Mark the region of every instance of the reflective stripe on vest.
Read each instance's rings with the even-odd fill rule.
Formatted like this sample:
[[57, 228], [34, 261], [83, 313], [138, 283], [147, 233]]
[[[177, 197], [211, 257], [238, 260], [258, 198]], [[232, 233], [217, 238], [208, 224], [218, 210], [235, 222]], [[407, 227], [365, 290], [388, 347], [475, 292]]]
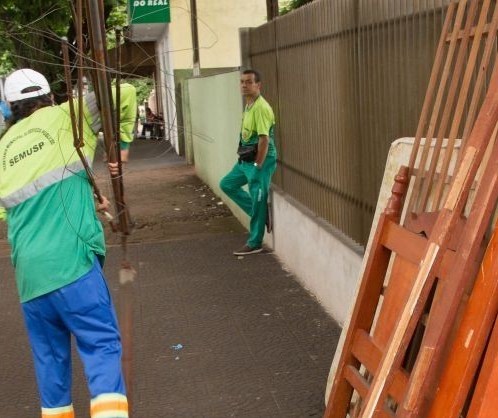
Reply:
[[41, 176], [35, 180], [0, 200], [0, 206], [1, 206], [7, 209], [17, 206], [35, 195], [42, 190], [48, 187], [72, 176], [84, 169], [84, 167], [81, 161], [76, 161], [68, 165], [55, 169]]

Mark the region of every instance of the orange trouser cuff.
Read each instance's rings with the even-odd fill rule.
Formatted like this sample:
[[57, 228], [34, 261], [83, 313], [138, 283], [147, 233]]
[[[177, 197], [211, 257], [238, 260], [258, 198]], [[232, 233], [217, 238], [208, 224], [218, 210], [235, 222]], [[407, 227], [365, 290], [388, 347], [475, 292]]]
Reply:
[[75, 417], [73, 408], [72, 404], [67, 406], [55, 408], [42, 408], [42, 418], [73, 418]]

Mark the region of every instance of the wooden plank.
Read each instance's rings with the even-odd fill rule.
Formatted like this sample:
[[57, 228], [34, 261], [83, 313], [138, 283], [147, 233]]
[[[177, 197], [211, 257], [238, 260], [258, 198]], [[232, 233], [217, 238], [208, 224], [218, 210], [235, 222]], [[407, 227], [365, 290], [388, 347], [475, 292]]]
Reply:
[[379, 311], [373, 332], [371, 333], [374, 337], [375, 342], [384, 350], [388, 344], [394, 328], [408, 299], [411, 290], [417, 274], [417, 267], [421, 260], [417, 264], [413, 264], [397, 256], [392, 267], [388, 285], [384, 291], [384, 297], [382, 305]]
[[[409, 230], [391, 221], [388, 221], [384, 229], [381, 242], [385, 247], [394, 252], [400, 257], [417, 266], [423, 259], [423, 252], [428, 239], [419, 234]], [[447, 271], [447, 266], [452, 265], [455, 255], [454, 251], [448, 250], [444, 256], [443, 265], [438, 275], [439, 278], [445, 278], [443, 271]], [[463, 220], [457, 227], [458, 231], [463, 230], [464, 225]]]
[[[375, 374], [382, 357], [382, 351], [369, 334], [362, 330], [358, 330], [353, 344], [352, 351], [353, 354], [368, 371], [373, 375]], [[389, 389], [389, 393], [394, 400], [398, 403], [402, 401], [405, 395], [408, 381], [408, 374], [401, 369], [396, 371], [394, 376], [393, 383]]]
[[[486, 24], [483, 28], [482, 33], [483, 35], [487, 35], [490, 33], [493, 35], [495, 35], [496, 30], [493, 30], [491, 25], [490, 24]], [[464, 36], [464, 30], [463, 32], [462, 30], [458, 32], [457, 39], [462, 39]], [[474, 27], [471, 31], [469, 36], [472, 38], [474, 37], [476, 33], [476, 29]], [[446, 42], [450, 42], [451, 41], [452, 33], [449, 33], [446, 38]]]
[[359, 370], [350, 365], [345, 368], [344, 377], [349, 383], [358, 393], [361, 398], [365, 397], [367, 395], [369, 386], [367, 380], [360, 374]]
[[435, 398], [429, 411], [428, 418], [438, 418], [442, 416], [449, 418], [459, 418], [470, 389], [495, 319], [498, 314], [498, 229], [495, 227], [479, 273], [465, 310], [463, 318], [454, 341], [437, 389]]
[[387, 220], [383, 233], [381, 241], [384, 246], [394, 252], [399, 256], [413, 264], [418, 264], [422, 259], [427, 239], [418, 234], [416, 234], [393, 222]]
[[490, 340], [486, 350], [485, 357], [472, 399], [467, 418], [494, 418], [497, 416], [498, 404], [498, 321], [495, 322]]
[[[368, 383], [365, 379], [359, 372], [358, 370], [348, 365], [345, 372], [345, 378], [355, 389], [362, 398], [365, 396], [368, 391]], [[394, 418], [395, 414], [385, 407], [382, 411], [380, 411], [379, 417], [384, 418]]]

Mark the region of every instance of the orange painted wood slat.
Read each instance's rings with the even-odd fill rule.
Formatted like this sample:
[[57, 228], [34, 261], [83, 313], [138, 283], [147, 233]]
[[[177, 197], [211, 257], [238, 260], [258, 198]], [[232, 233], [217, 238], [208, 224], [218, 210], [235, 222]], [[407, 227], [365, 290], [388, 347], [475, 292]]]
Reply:
[[444, 415], [447, 418], [459, 418], [475, 375], [494, 321], [498, 313], [498, 229], [495, 228], [473, 289], [465, 309], [462, 321], [459, 327], [439, 383], [435, 398], [429, 411], [428, 418], [438, 418]]
[[496, 320], [494, 326], [486, 351], [483, 364], [481, 370], [472, 399], [467, 418], [496, 418], [498, 411], [498, 323]]
[[[364, 378], [359, 372], [358, 370], [348, 365], [345, 372], [345, 378], [355, 389], [361, 397], [365, 396], [368, 391], [368, 382]], [[395, 414], [391, 410], [384, 408], [380, 413], [379, 418], [394, 418]]]
[[[375, 343], [371, 336], [362, 330], [358, 330], [357, 334], [353, 343], [352, 350], [353, 354], [368, 371], [373, 375], [376, 373], [379, 364], [382, 357], [382, 351]], [[393, 383], [389, 389], [389, 393], [394, 400], [398, 403], [402, 401], [405, 394], [408, 381], [408, 374], [402, 370], [395, 371], [395, 376]]]

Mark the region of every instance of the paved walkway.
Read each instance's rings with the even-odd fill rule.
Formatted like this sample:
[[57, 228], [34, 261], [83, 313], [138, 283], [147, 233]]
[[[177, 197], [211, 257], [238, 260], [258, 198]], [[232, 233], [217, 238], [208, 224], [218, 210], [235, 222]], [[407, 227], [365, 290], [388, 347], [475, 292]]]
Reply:
[[[171, 238], [166, 236], [162, 241], [135, 243], [130, 248], [131, 260], [138, 270], [138, 278], [134, 287], [133, 356], [134, 385], [133, 394], [134, 418], [205, 417], [271, 418], [276, 417], [322, 417], [326, 379], [340, 330], [319, 305], [271, 253], [239, 258], [232, 256], [230, 252], [244, 241], [245, 233], [230, 227], [225, 231], [208, 233], [200, 232]], [[15, 292], [13, 274], [8, 257], [0, 257], [2, 314], [0, 318], [0, 385], [0, 418], [27, 418], [39, 416], [32, 364]], [[88, 417], [87, 392], [78, 359], [75, 363], [74, 402], [78, 417]], [[109, 251], [106, 267], [112, 294], [119, 305], [117, 274], [120, 260], [120, 248], [112, 246]], [[146, 144], [136, 146], [136, 158], [150, 151]], [[178, 157], [169, 155], [163, 164], [178, 164]], [[133, 168], [147, 171], [148, 165], [141, 159]], [[227, 224], [233, 225], [234, 218], [226, 217]]]

